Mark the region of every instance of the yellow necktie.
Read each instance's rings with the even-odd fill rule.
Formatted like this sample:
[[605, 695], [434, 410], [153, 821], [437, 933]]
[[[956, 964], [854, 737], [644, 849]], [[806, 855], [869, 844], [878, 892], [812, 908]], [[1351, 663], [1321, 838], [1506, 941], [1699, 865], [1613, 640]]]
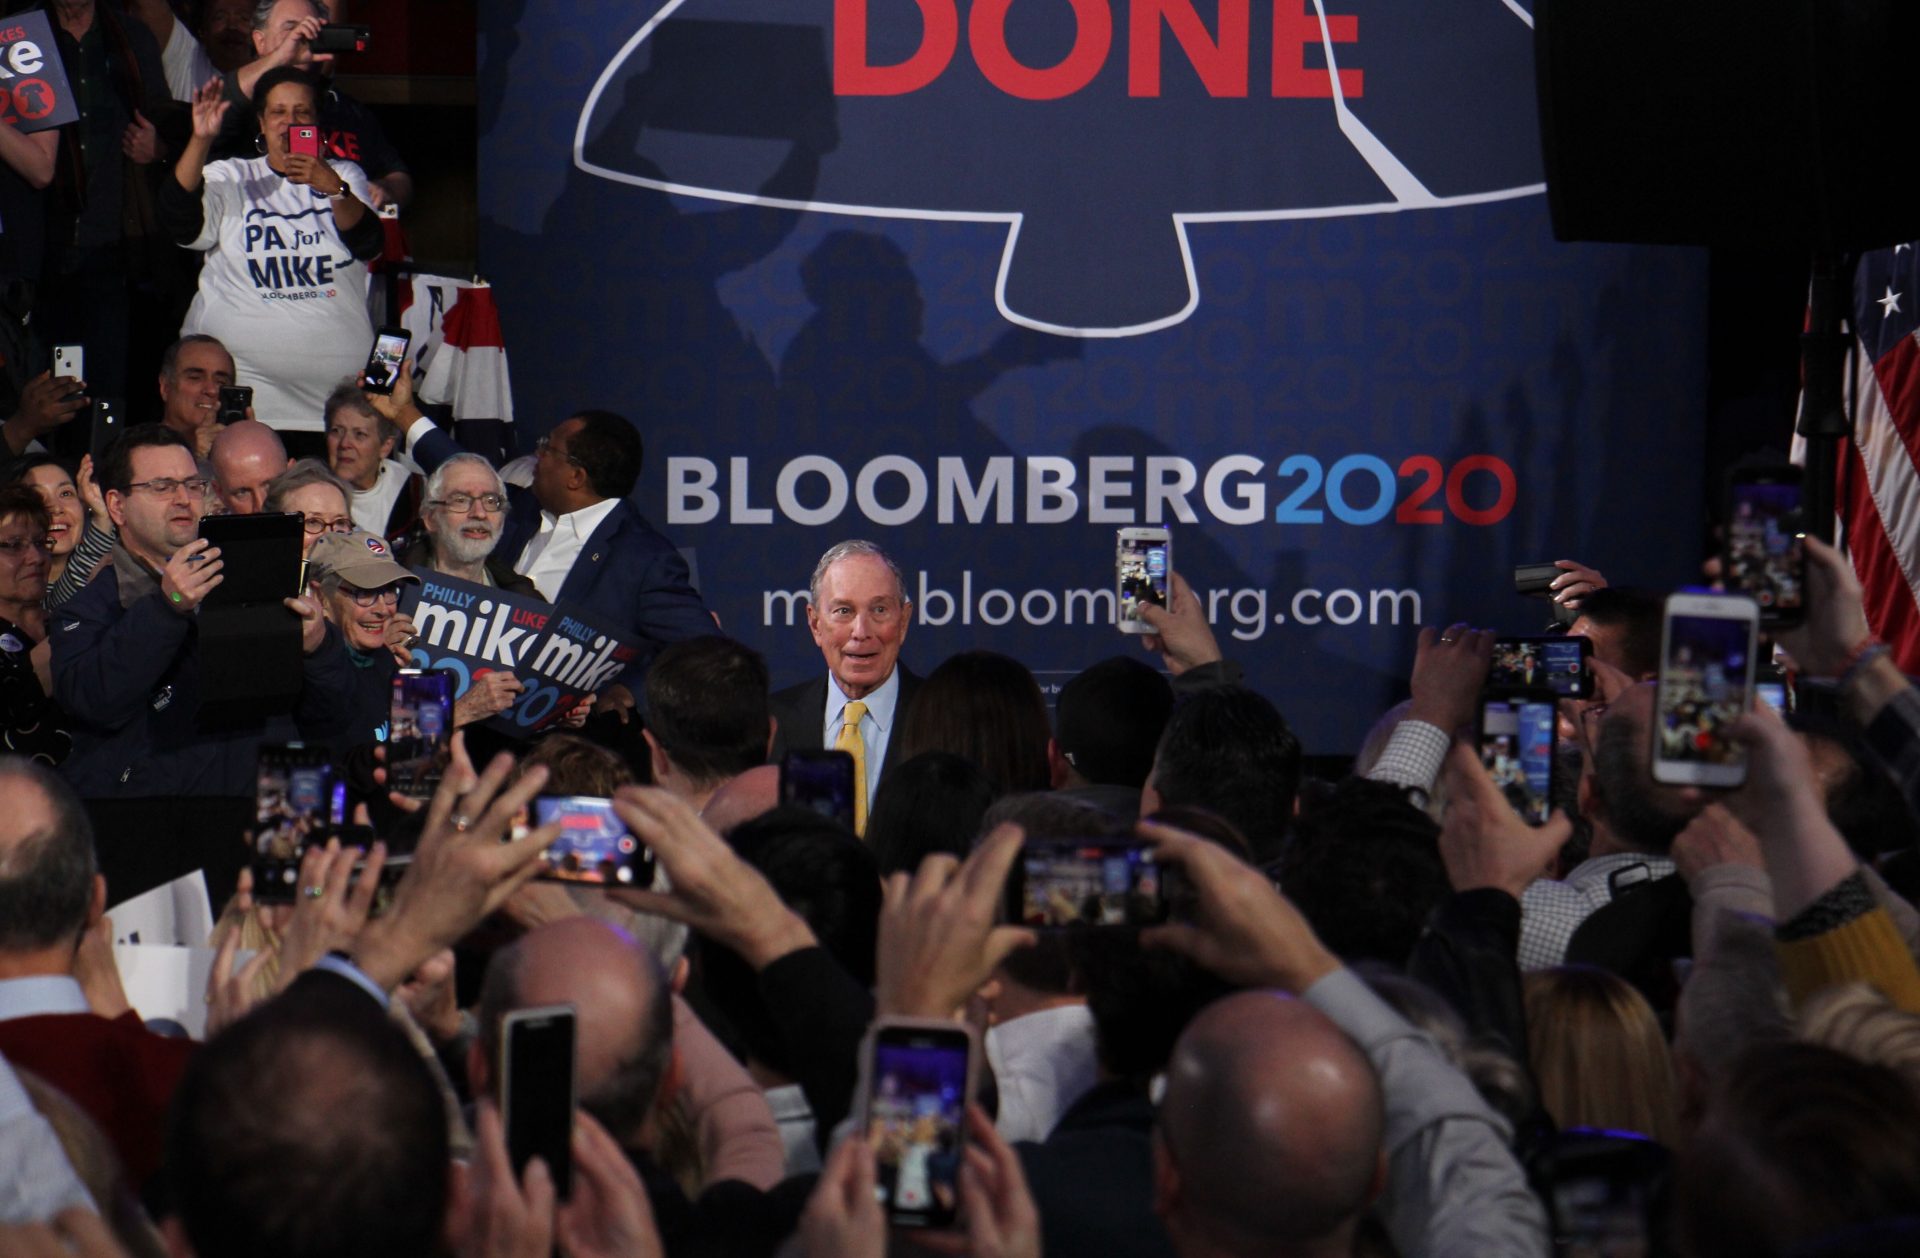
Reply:
[[867, 712], [867, 707], [863, 702], [849, 701], [843, 711], [843, 723], [835, 743], [835, 748], [850, 753], [854, 764], [854, 828], [857, 835], [863, 835], [867, 817], [868, 805], [867, 779], [864, 742], [859, 729], [860, 722]]

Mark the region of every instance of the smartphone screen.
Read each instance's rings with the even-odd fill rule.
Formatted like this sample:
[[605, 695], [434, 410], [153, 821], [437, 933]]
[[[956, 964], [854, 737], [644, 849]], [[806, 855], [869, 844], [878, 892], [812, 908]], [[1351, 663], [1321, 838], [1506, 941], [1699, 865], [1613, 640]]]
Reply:
[[1727, 728], [1748, 710], [1751, 702], [1758, 617], [1756, 605], [1748, 598], [1674, 594], [1668, 600], [1663, 637], [1662, 665], [1657, 686], [1653, 776], [1659, 782], [1735, 787], [1746, 780], [1745, 751], [1727, 735]]
[[1480, 705], [1479, 750], [1483, 766], [1514, 810], [1530, 825], [1542, 825], [1551, 817], [1557, 707], [1552, 695], [1483, 698]]
[[1048, 839], [1027, 841], [1009, 876], [1006, 915], [1015, 924], [1045, 929], [1100, 927], [1135, 927], [1162, 923], [1171, 916], [1164, 872], [1152, 858], [1150, 847], [1137, 840]]
[[1590, 663], [1591, 641], [1583, 636], [1545, 636], [1521, 638], [1500, 638], [1495, 641], [1487, 686], [1488, 690], [1550, 690], [1560, 697], [1585, 698], [1592, 694]]
[[864, 1117], [868, 1139], [877, 1156], [877, 1195], [892, 1224], [915, 1227], [946, 1228], [954, 1224], [958, 1208], [958, 1176], [964, 1153], [963, 1127], [969, 1077], [971, 1040], [963, 1028], [881, 1024], [874, 1032]]
[[294, 745], [270, 745], [260, 748], [256, 780], [256, 803], [252, 842], [254, 899], [265, 902], [290, 902], [295, 899], [299, 865], [308, 844], [324, 841], [346, 822], [347, 784], [321, 750]]
[[1152, 633], [1152, 627], [1139, 617], [1139, 607], [1146, 602], [1165, 608], [1169, 601], [1169, 576], [1171, 569], [1170, 535], [1167, 530], [1158, 528], [1131, 528], [1118, 530], [1116, 555], [1117, 627], [1127, 633]]
[[1725, 577], [1728, 589], [1746, 593], [1758, 604], [1763, 624], [1797, 623], [1805, 613], [1805, 552], [1799, 469], [1789, 467], [1744, 473], [1732, 484], [1730, 513], [1726, 529]]
[[851, 754], [843, 750], [790, 750], [782, 760], [780, 778], [780, 799], [783, 804], [797, 804], [834, 820], [851, 831], [855, 824], [854, 763]]
[[535, 824], [542, 826], [558, 821], [561, 833], [547, 849], [540, 877], [554, 880], [604, 885], [651, 887], [655, 870], [651, 852], [632, 835], [613, 810], [611, 799], [579, 796], [539, 796], [534, 801]]
[[502, 1026], [501, 1105], [509, 1156], [516, 1179], [522, 1177], [525, 1167], [536, 1155], [544, 1161], [552, 1177], [559, 1200], [570, 1196], [572, 1162], [570, 1148], [575, 1102], [575, 1009], [571, 1006], [550, 1006], [509, 1012]]
[[402, 669], [394, 676], [387, 741], [387, 784], [390, 789], [415, 798], [429, 798], [438, 785], [449, 758], [452, 727], [453, 677], [449, 671]]
[[383, 328], [378, 332], [363, 373], [365, 381], [363, 387], [366, 392], [384, 394], [392, 393], [407, 355], [410, 342], [410, 333], [403, 329]]

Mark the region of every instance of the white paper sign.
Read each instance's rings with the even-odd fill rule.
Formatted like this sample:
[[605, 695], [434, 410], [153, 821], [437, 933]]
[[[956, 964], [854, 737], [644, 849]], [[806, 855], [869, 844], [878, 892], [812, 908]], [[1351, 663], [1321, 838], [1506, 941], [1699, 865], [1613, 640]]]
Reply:
[[[144, 944], [115, 946], [115, 959], [127, 997], [143, 1021], [162, 1018], [180, 1023], [194, 1039], [205, 1039], [207, 1010], [205, 994], [215, 955], [213, 948]], [[236, 973], [254, 953], [250, 949], [238, 951], [233, 965]]]
[[197, 871], [134, 897], [108, 910], [115, 945], [161, 945], [203, 947], [211, 938], [214, 922], [204, 875]]

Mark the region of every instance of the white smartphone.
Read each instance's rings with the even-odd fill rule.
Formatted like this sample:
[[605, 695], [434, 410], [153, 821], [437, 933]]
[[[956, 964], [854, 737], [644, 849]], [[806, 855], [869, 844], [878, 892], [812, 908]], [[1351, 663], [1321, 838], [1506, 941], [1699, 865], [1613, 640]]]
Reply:
[[1682, 593], [1669, 596], [1665, 609], [1651, 761], [1652, 777], [1661, 783], [1726, 788], [1741, 786], [1747, 777], [1747, 752], [1727, 735], [1728, 728], [1750, 709], [1753, 700], [1759, 606], [1748, 596]]
[[85, 380], [83, 346], [76, 344], [55, 345], [52, 350], [52, 375], [56, 378], [67, 377], [80, 380]]
[[1122, 633], [1139, 634], [1152, 633], [1154, 628], [1138, 615], [1141, 604], [1150, 602], [1165, 609], [1170, 598], [1171, 547], [1169, 530], [1163, 527], [1130, 527], [1117, 530], [1116, 563], [1116, 625]]

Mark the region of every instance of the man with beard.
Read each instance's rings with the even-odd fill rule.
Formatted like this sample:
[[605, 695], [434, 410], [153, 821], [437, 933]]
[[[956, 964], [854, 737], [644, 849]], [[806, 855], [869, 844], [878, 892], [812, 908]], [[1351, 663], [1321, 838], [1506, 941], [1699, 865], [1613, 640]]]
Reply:
[[507, 493], [505, 484], [491, 464], [479, 454], [463, 453], [447, 458], [427, 479], [422, 514], [423, 531], [402, 553], [401, 561], [409, 567], [430, 569], [455, 578], [538, 598], [541, 593], [529, 579], [514, 572], [510, 563], [494, 555], [505, 516]]

